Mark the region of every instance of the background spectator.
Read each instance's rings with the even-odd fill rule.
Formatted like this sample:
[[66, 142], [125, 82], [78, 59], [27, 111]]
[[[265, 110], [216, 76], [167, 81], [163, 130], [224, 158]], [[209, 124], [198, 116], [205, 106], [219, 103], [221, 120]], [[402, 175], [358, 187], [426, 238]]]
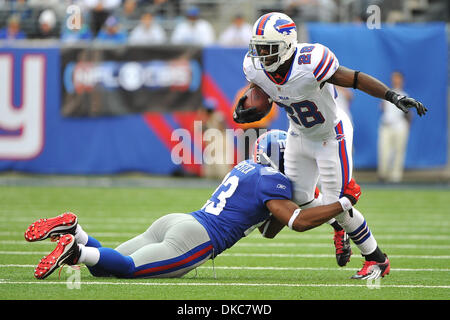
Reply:
[[90, 24], [91, 29], [94, 34], [94, 36], [98, 34], [103, 26], [106, 20], [113, 12], [116, 9], [121, 5], [121, 0], [81, 0], [80, 4], [84, 6], [84, 8], [88, 10], [89, 14]]
[[214, 150], [214, 153], [205, 152], [204, 156], [204, 160], [202, 168], [202, 175], [207, 178], [216, 179], [222, 179], [228, 172], [232, 166], [226, 163], [227, 152], [232, 152], [235, 150], [227, 150], [231, 144], [227, 139], [226, 131], [227, 127], [223, 113], [217, 110], [217, 100], [209, 98], [204, 100], [204, 108], [200, 112], [204, 114], [199, 117], [205, 124], [203, 135], [206, 136], [208, 141], [205, 141], [205, 150]]
[[41, 39], [46, 39], [59, 38], [59, 34], [58, 30], [57, 25], [58, 22], [57, 17], [54, 11], [50, 9], [45, 9], [39, 16], [38, 23], [39, 26], [38, 30], [37, 37]]
[[219, 39], [219, 44], [224, 46], [241, 47], [247, 47], [249, 43], [252, 33], [252, 26], [246, 22], [244, 18], [241, 14], [237, 14], [233, 19], [231, 23], [224, 31], [221, 35]]
[[129, 42], [132, 44], [160, 44], [165, 42], [167, 37], [165, 32], [163, 28], [155, 21], [153, 15], [149, 12], [145, 12], [147, 13], [142, 14], [139, 25], [134, 28], [131, 32], [129, 38]]
[[138, 7], [140, 1], [136, 0], [123, 0], [123, 4], [120, 9], [121, 10], [115, 10], [116, 14], [120, 15], [121, 25], [122, 25], [124, 29], [129, 30], [133, 29], [135, 27], [139, 20], [141, 16], [142, 7]]
[[202, 45], [205, 46], [213, 44], [215, 40], [215, 34], [212, 25], [207, 21], [199, 17], [199, 9], [196, 7], [192, 7], [187, 10], [186, 15], [186, 20], [176, 25], [175, 29], [172, 35], [171, 42], [174, 44]]
[[[398, 182], [402, 180], [406, 150], [412, 114], [412, 112], [404, 113], [391, 103], [383, 100], [381, 107], [383, 113], [381, 119], [379, 130], [378, 151], [378, 176], [381, 181]], [[402, 95], [408, 95], [403, 90], [404, 82], [403, 75], [399, 72], [394, 72], [391, 77], [392, 90]]]
[[351, 121], [352, 121], [352, 117], [350, 109], [353, 98], [353, 92], [351, 89], [338, 86], [335, 86], [335, 87], [337, 91], [336, 103], [338, 107], [342, 109], [348, 116]]
[[336, 20], [337, 16], [338, 8], [334, 0], [284, 0], [283, 3], [285, 13], [289, 15], [294, 20], [298, 23], [308, 21], [333, 22]]
[[109, 16], [106, 21], [103, 28], [101, 29], [96, 38], [97, 40], [105, 42], [110, 42], [118, 44], [122, 44], [127, 42], [127, 32], [121, 28], [118, 18], [114, 16]]
[[8, 20], [6, 28], [0, 29], [0, 39], [24, 39], [26, 38], [26, 34], [22, 31], [20, 29], [20, 17], [16, 14], [11, 16]]

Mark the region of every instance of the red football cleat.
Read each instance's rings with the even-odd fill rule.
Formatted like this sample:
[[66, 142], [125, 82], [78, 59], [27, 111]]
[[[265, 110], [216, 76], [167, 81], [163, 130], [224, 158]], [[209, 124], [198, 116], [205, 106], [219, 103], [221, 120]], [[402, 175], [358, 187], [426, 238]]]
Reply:
[[34, 272], [34, 276], [38, 279], [43, 279], [47, 277], [63, 264], [72, 265], [76, 264], [78, 260], [80, 255], [80, 251], [77, 243], [74, 236], [70, 234], [66, 234], [61, 236], [55, 249], [48, 255], [41, 259]]
[[56, 217], [47, 219], [40, 219], [35, 222], [28, 227], [24, 235], [26, 240], [30, 242], [43, 240], [49, 237], [56, 238], [63, 234], [74, 234], [77, 226], [77, 216], [70, 212], [66, 212]]
[[361, 270], [351, 277], [351, 279], [358, 279], [362, 280], [369, 279], [377, 279], [386, 275], [389, 274], [390, 270], [390, 262], [386, 255], [385, 256], [385, 261], [381, 263], [380, 262], [372, 261], [365, 261]]

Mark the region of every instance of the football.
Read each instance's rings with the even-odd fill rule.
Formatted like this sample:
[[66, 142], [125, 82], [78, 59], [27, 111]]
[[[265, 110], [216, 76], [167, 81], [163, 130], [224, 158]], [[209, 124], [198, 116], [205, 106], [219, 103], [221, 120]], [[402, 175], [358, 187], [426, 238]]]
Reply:
[[267, 114], [270, 110], [272, 106], [272, 100], [260, 87], [256, 86], [250, 88], [244, 93], [247, 97], [247, 99], [245, 100], [243, 105], [244, 109], [248, 109], [254, 107], [260, 112]]

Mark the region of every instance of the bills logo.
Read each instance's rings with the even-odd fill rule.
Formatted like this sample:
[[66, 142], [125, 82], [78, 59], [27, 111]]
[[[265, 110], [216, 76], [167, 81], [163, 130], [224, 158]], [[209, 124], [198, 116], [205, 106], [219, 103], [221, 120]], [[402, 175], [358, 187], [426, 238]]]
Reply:
[[283, 19], [279, 19], [275, 22], [274, 27], [279, 33], [283, 34], [287, 34], [287, 35], [291, 34], [291, 31], [296, 29], [295, 23], [288, 20]]

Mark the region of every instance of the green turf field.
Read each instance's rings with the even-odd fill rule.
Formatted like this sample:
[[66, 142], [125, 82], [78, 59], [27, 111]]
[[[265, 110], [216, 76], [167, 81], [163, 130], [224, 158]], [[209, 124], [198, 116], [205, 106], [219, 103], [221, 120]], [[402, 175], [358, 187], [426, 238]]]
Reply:
[[357, 206], [365, 216], [381, 248], [388, 254], [391, 261], [391, 274], [375, 284], [348, 279], [362, 266], [363, 260], [354, 244], [352, 260], [345, 268], [339, 268], [335, 261], [331, 227], [327, 224], [301, 234], [285, 229], [274, 239], [264, 239], [256, 231], [216, 258], [213, 265], [211, 261], [180, 279], [149, 279], [123, 280], [112, 278], [94, 278], [84, 266], [79, 274], [81, 282], [77, 283], [77, 271], [65, 266], [59, 276], [57, 271], [44, 280], [35, 280], [33, 276], [34, 266], [56, 246], [49, 241], [26, 243], [22, 234], [30, 222], [42, 217], [51, 217], [65, 211], [75, 211], [84, 230], [101, 241], [104, 246], [112, 247], [142, 232], [157, 218], [167, 213], [194, 211], [202, 206], [214, 189], [97, 188], [91, 187], [25, 187], [1, 186], [0, 191], [0, 299], [169, 299], [173, 300], [198, 299], [280, 299], [284, 300], [317, 299], [450, 299], [450, 204], [450, 190], [392, 189], [363, 188], [363, 195]]

